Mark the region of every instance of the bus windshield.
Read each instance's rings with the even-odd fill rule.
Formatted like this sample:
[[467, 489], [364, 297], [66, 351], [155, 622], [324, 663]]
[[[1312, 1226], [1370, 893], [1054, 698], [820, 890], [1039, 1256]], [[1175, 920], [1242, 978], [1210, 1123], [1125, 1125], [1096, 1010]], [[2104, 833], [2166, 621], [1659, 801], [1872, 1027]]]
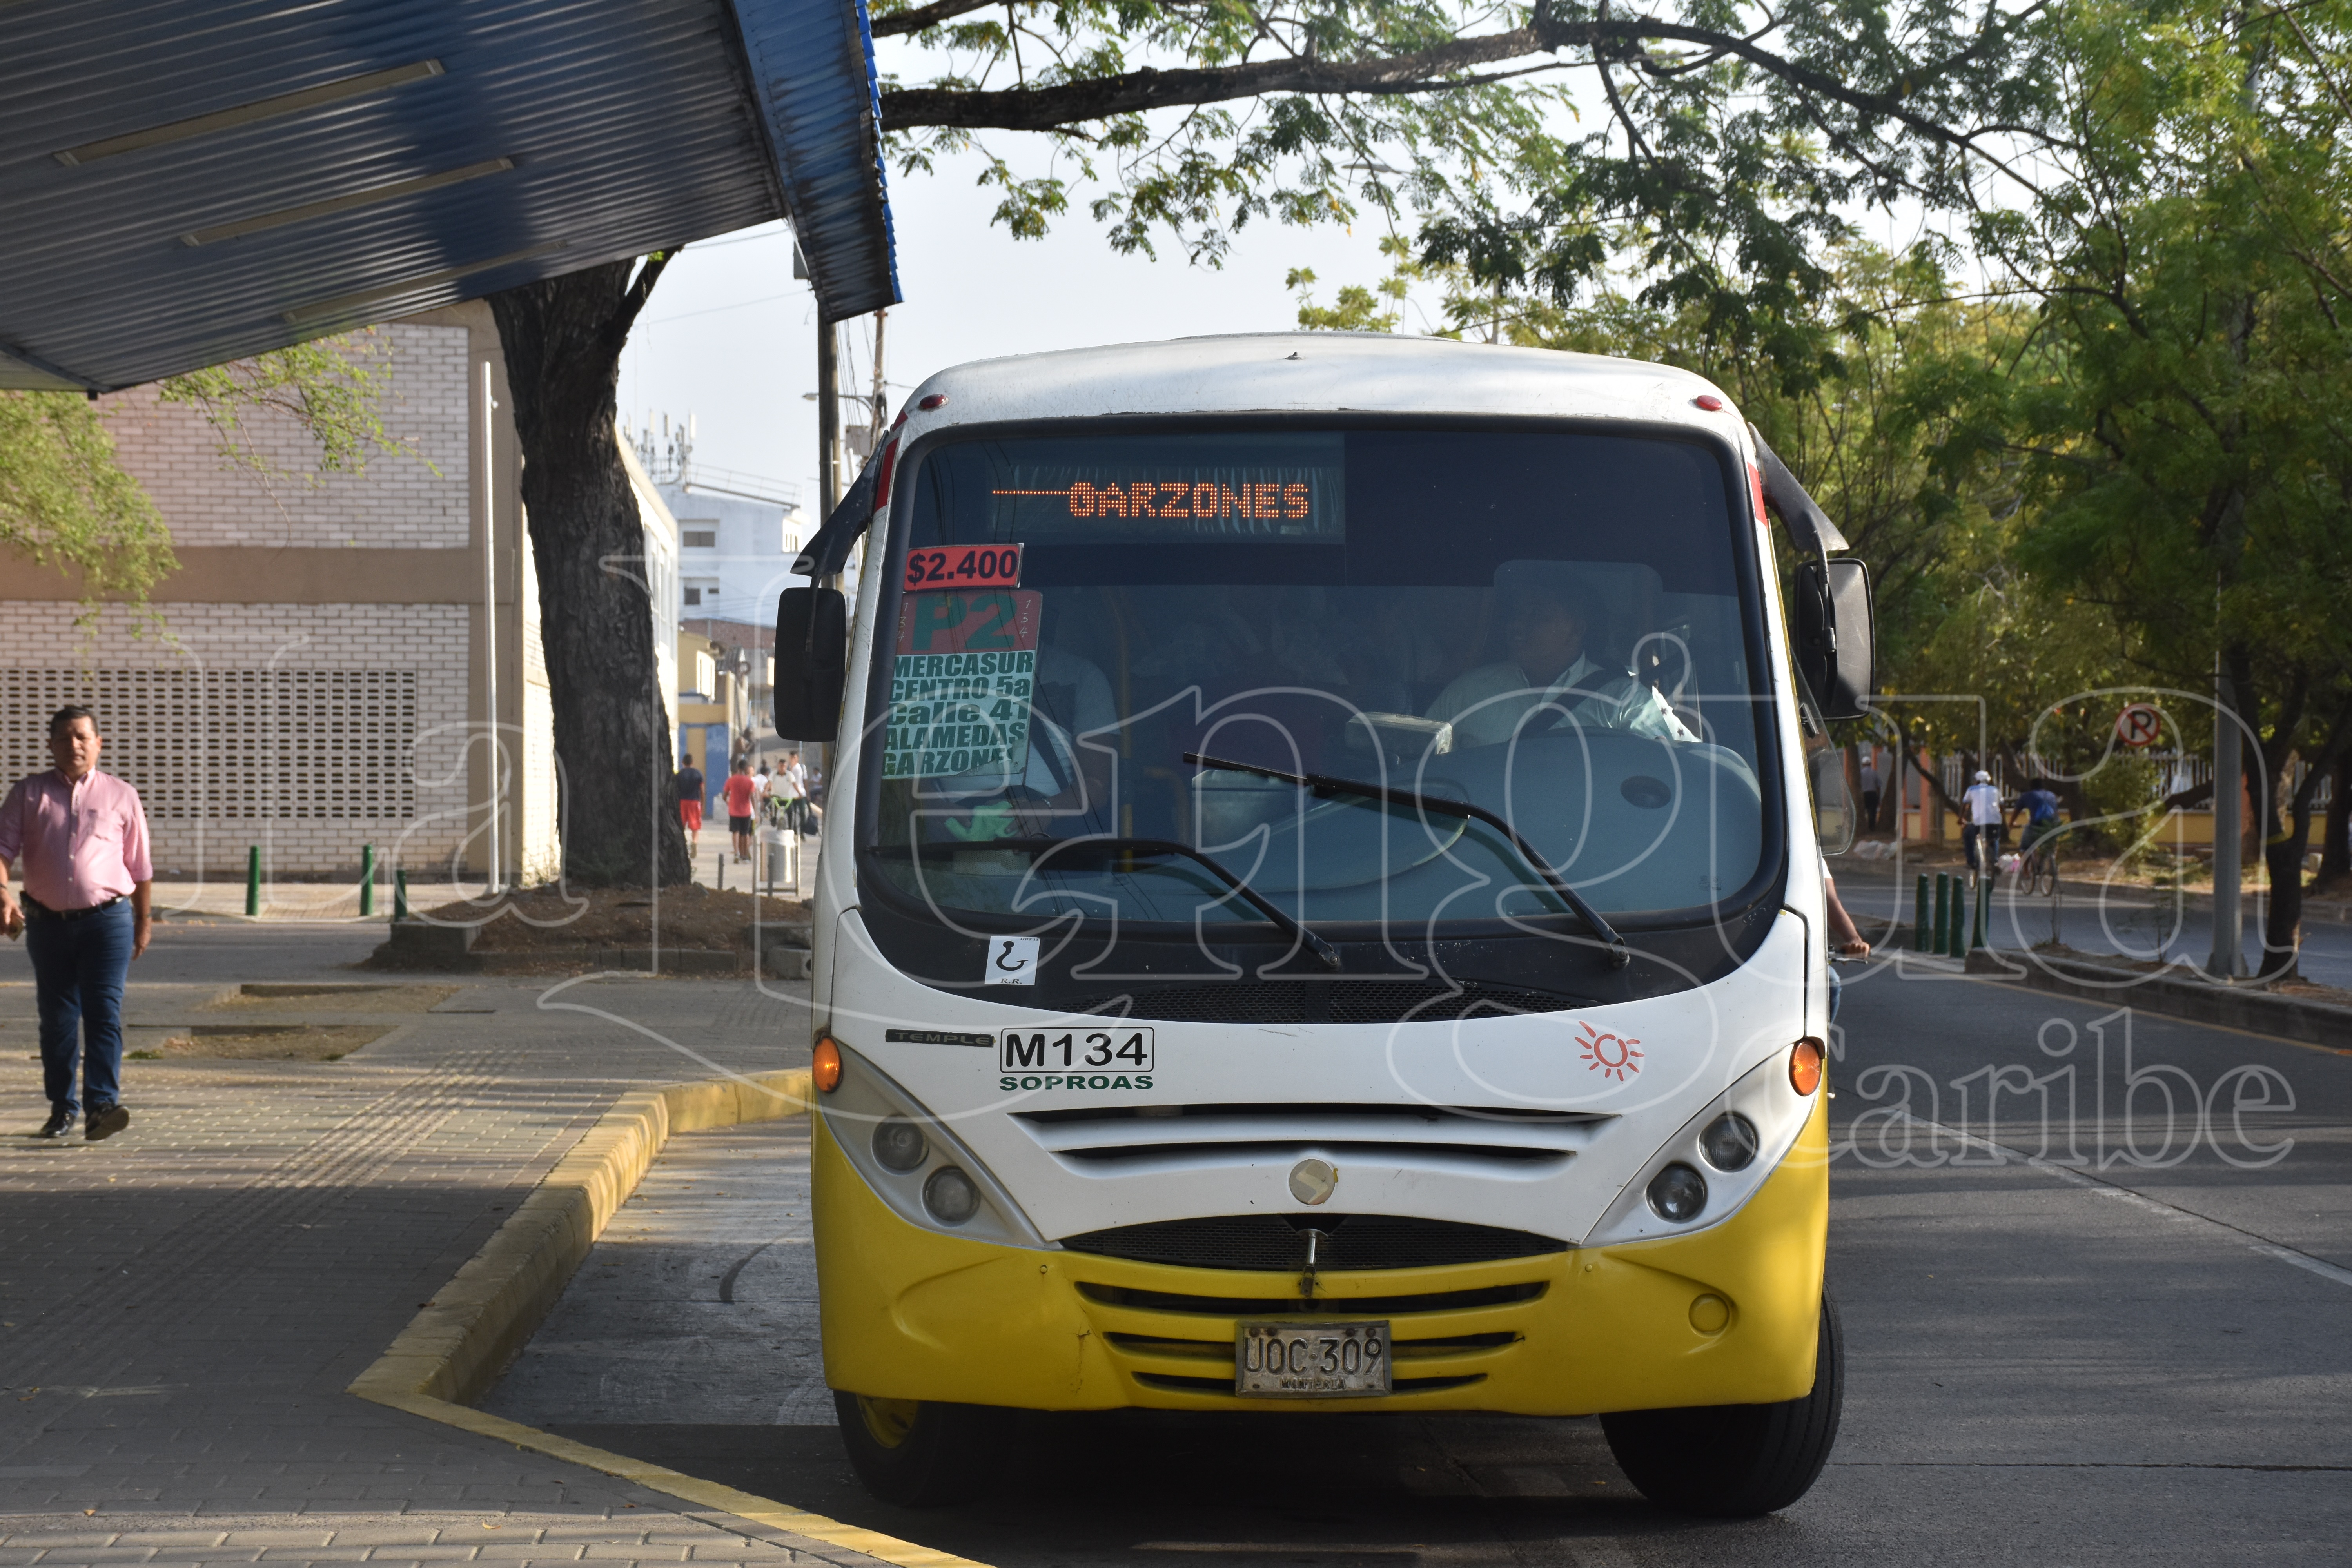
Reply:
[[920, 456], [902, 497], [864, 742], [864, 865], [890, 889], [958, 922], [966, 913], [1030, 921], [1109, 917], [1124, 927], [1266, 921], [1269, 904], [1296, 922], [1405, 921], [1425, 930], [1565, 915], [1559, 881], [1603, 914], [1690, 918], [1749, 883], [1763, 854], [1758, 612], [1741, 479], [1728, 453], [1697, 437], [1551, 429], [1259, 427], [950, 438]]

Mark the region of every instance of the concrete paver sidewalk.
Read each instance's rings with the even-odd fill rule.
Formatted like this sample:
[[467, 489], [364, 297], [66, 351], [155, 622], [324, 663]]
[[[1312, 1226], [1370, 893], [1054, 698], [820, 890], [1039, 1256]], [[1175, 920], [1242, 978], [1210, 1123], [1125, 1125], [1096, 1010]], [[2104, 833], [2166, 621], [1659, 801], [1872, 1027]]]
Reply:
[[[620, 1092], [641, 1085], [806, 1062], [805, 989], [738, 980], [473, 984], [430, 1012], [385, 1015], [399, 1029], [341, 1062], [131, 1062], [126, 1071], [131, 1130], [101, 1144], [31, 1139], [44, 1109], [31, 1050], [35, 1008], [18, 961], [1, 968], [0, 1130], [0, 1565], [112, 1563], [560, 1561], [870, 1561], [360, 1400], [342, 1392]], [[242, 944], [178, 952], [169, 928], [150, 958], [180, 983], [132, 986], [131, 1019], [160, 1019], [227, 980]]]

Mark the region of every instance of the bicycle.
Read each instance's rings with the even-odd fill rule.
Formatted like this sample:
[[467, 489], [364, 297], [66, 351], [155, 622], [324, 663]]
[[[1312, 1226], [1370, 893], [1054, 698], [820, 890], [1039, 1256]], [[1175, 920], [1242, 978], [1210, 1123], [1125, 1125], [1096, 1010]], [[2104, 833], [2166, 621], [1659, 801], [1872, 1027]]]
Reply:
[[2059, 872], [2055, 850], [2056, 832], [2039, 835], [2024, 848], [2024, 860], [2019, 879], [2021, 890], [2031, 895], [2054, 896], [2057, 890]]

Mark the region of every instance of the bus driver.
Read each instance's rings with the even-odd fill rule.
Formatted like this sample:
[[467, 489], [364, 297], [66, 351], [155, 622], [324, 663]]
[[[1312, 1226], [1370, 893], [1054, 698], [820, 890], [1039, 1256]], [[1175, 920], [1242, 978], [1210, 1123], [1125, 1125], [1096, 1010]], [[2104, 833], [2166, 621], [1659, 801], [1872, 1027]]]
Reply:
[[[1629, 669], [1603, 667], [1585, 648], [1586, 633], [1593, 618], [1581, 585], [1522, 577], [1503, 585], [1500, 630], [1507, 658], [1471, 669], [1450, 683], [1433, 702], [1425, 717], [1452, 723], [1456, 749], [1507, 742], [1521, 731], [1541, 732], [1565, 721], [1583, 726], [1625, 730], [1656, 739], [1688, 742], [1697, 740], [1656, 689], [1638, 680]], [[1536, 711], [1549, 703], [1555, 710], [1549, 716]]]

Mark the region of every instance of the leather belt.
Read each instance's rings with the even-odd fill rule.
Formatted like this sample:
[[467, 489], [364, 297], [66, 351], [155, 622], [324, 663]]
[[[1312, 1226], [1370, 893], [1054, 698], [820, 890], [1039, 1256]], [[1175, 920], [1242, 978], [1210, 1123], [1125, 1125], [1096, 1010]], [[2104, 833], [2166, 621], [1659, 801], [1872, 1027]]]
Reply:
[[123, 896], [119, 895], [95, 905], [75, 910], [53, 910], [26, 894], [22, 900], [29, 914], [67, 921], [71, 921], [105, 910], [123, 902]]

